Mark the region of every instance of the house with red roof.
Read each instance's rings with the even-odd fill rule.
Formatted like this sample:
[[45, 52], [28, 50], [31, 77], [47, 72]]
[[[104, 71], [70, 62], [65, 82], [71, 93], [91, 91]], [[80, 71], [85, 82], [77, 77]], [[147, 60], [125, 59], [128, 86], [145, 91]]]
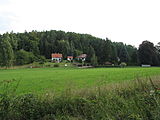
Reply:
[[67, 60], [70, 61], [74, 60], [73, 59], [73, 56], [67, 56]]
[[58, 63], [62, 61], [62, 54], [56, 53], [52, 53], [51, 55], [52, 61], [57, 62]]
[[85, 61], [87, 56], [87, 54], [82, 54], [76, 57], [78, 61], [79, 60]]

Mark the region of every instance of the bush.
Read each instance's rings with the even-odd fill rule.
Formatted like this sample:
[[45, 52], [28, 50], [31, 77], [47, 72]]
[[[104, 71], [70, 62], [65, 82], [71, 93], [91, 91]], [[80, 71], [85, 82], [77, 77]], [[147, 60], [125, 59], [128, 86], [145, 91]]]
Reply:
[[57, 62], [55, 65], [54, 63], [54, 67], [59, 67], [59, 64]]
[[51, 64], [46, 64], [45, 67], [51, 67]]

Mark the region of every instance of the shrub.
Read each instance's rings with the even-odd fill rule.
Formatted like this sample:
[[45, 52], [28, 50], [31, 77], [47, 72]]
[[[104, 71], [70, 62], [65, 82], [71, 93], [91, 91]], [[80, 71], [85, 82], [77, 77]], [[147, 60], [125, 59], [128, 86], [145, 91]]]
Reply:
[[54, 63], [54, 67], [59, 67], [59, 64], [57, 62], [55, 65]]
[[51, 64], [46, 64], [45, 67], [51, 67]]

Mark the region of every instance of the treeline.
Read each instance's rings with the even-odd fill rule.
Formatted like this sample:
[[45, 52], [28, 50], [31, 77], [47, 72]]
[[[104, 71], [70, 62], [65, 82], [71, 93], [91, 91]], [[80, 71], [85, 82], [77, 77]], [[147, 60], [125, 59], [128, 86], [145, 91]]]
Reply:
[[110, 63], [113, 64], [117, 64], [117, 65], [123, 62], [127, 63], [129, 65], [148, 64], [155, 65], [159, 65], [159, 59], [160, 61], [159, 52], [160, 50], [158, 44], [156, 47], [151, 43], [148, 41], [143, 42], [138, 49], [135, 47], [131, 45], [127, 45], [121, 42], [111, 42], [111, 40], [107, 39], [102, 39], [86, 34], [80, 34], [72, 32], [68, 32], [52, 30], [51, 31], [47, 31], [39, 32], [36, 31], [20, 33], [13, 33], [13, 32], [0, 35], [0, 66], [6, 66], [8, 67], [12, 65], [21, 65], [31, 63], [35, 61], [40, 62], [44, 61], [47, 59], [51, 59], [51, 53], [62, 53], [64, 58], [65, 58], [69, 55], [73, 55], [75, 57], [83, 53], [88, 54], [86, 62], [94, 64], [100, 64], [102, 65]]

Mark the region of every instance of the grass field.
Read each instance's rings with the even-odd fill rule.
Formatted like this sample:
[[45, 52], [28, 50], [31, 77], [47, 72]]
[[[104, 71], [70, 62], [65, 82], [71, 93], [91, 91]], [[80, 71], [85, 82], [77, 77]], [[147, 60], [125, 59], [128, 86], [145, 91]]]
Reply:
[[[40, 68], [16, 69], [0, 70], [0, 119], [3, 120], [71, 120], [128, 120], [160, 120], [160, 81], [159, 83], [160, 75], [160, 68], [119, 68], [96, 68], [88, 69], [68, 68], [64, 68], [60, 67], [58, 68]], [[18, 82], [19, 80], [20, 82], [17, 89], [17, 93], [15, 94], [14, 89]], [[138, 79], [136, 81], [132, 80], [136, 78]]]
[[[61, 92], [69, 88], [78, 89], [84, 88], [88, 88], [102, 84], [106, 84], [115, 82], [119, 82], [127, 80], [132, 80], [136, 78], [137, 76], [141, 77], [145, 77], [157, 75], [160, 75], [160, 68], [142, 68], [139, 67], [135, 68], [96, 68], [88, 69], [68, 68], [36, 68], [30, 69], [32, 68], [20, 69], [16, 69], [0, 70], [0, 81], [14, 80], [16, 81], [12, 83], [17, 85], [18, 81], [20, 81], [18, 86], [17, 91], [18, 94], [31, 92], [34, 93], [41, 93], [50, 91], [51, 92]], [[2, 84], [0, 89], [2, 89]]]

